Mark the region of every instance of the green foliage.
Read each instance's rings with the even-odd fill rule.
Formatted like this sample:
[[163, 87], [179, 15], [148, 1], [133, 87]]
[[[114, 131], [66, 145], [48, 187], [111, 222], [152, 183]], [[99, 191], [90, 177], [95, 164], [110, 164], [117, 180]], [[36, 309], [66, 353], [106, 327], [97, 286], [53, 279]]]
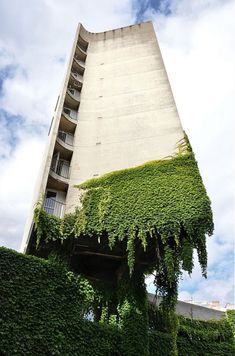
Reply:
[[[145, 285], [141, 274], [133, 275], [131, 282], [125, 277], [120, 283], [118, 290], [120, 297], [118, 321], [113, 315], [108, 318], [108, 323], [115, 326], [107, 325], [105, 318], [100, 323], [84, 320], [84, 315], [94, 307], [94, 300], [97, 296], [94, 289], [87, 280], [68, 271], [64, 264], [59, 265], [56, 257], [48, 261], [30, 256], [26, 256], [4, 248], [0, 248], [0, 354], [6, 356], [58, 355], [63, 356], [140, 356], [144, 355], [153, 356], [167, 356], [172, 354], [172, 336], [168, 332], [168, 326], [162, 314], [149, 313], [149, 329], [145, 329], [148, 322]], [[206, 322], [187, 320], [181, 317], [177, 342], [179, 356], [212, 356], [234, 356], [233, 338], [230, 323], [226, 320]], [[228, 317], [231, 323], [234, 323], [234, 312], [229, 312]], [[104, 299], [108, 297], [107, 287], [105, 297], [100, 286], [100, 294]], [[124, 292], [128, 289], [129, 293], [124, 298]]]
[[44, 236], [45, 238], [45, 244], [49, 241], [54, 241], [62, 237], [61, 231], [62, 221], [58, 218], [49, 214], [46, 213], [42, 208], [42, 200], [38, 202], [34, 211], [34, 221], [37, 228], [36, 230], [37, 242], [36, 240], [37, 246], [39, 245], [41, 241], [41, 237]]
[[72, 356], [76, 355], [85, 356], [122, 355], [119, 351], [120, 336], [115, 329], [106, 325], [100, 325], [84, 320], [84, 315], [88, 312], [93, 301], [94, 291], [86, 280], [67, 271], [65, 267], [51, 261], [47, 261], [31, 256], [26, 256], [1, 247], [0, 255], [0, 354], [5, 356], [60, 355]]
[[[107, 251], [114, 248], [117, 243], [121, 241], [125, 243], [130, 281], [132, 276], [141, 268], [138, 259], [140, 254], [148, 256], [150, 250], [155, 252], [155, 261], [146, 266], [142, 274], [156, 270], [155, 284], [158, 294], [164, 297], [162, 307], [167, 332], [171, 334], [171, 355], [177, 355], [177, 338], [178, 320], [174, 313], [175, 304], [177, 299], [178, 281], [182, 270], [192, 273], [193, 265], [193, 250], [196, 249], [202, 269], [202, 274], [206, 277], [207, 256], [206, 247], [206, 234], [211, 235], [213, 231], [213, 225], [211, 207], [188, 140], [185, 138], [178, 143], [178, 154], [174, 157], [168, 157], [163, 160], [149, 162], [141, 166], [109, 173], [99, 178], [92, 179], [77, 186], [83, 191], [81, 208], [76, 210], [74, 214], [66, 215], [64, 219], [59, 219], [44, 212], [39, 203], [35, 210], [35, 221], [38, 244], [39, 248], [52, 241], [63, 241], [63, 248], [70, 252], [69, 243], [78, 238], [87, 237], [98, 240], [101, 244], [108, 239]], [[126, 289], [123, 294], [123, 305], [129, 324], [130, 320], [129, 315], [135, 316], [137, 325], [138, 308], [135, 299], [130, 299]], [[97, 320], [109, 320], [110, 314], [107, 300], [103, 300], [102, 308], [97, 307]], [[140, 313], [144, 320], [145, 311], [143, 309]], [[142, 328], [146, 331], [146, 327], [142, 319]], [[141, 289], [141, 283], [137, 286]], [[142, 351], [143, 356], [146, 351]]]
[[[229, 324], [228, 320], [224, 319], [218, 321], [214, 320], [206, 321], [187, 319], [183, 317], [178, 317], [178, 325], [177, 329], [178, 333], [175, 338], [176, 343], [179, 356], [198, 355], [198, 356], [205, 355], [234, 355], [235, 351], [233, 343], [233, 332], [232, 325]], [[150, 338], [150, 355], [155, 355], [154, 351], [156, 348], [156, 355], [171, 355], [174, 349], [172, 345], [174, 338], [169, 327], [167, 318], [162, 308], [157, 308], [150, 304], [148, 309], [149, 317], [149, 326], [151, 331]], [[158, 345], [161, 344], [161, 349], [158, 351]]]
[[192, 320], [181, 318], [180, 323], [178, 342], [178, 349], [181, 350], [180, 355], [185, 356], [189, 354], [194, 356], [198, 355], [205, 355], [207, 356], [212, 355], [229, 355], [231, 356], [235, 354], [232, 338], [232, 330], [228, 323], [226, 319], [219, 321], [204, 321]]
[[[215, 341], [208, 338], [207, 340], [189, 339], [186, 337], [178, 336], [177, 340], [178, 354], [180, 356], [234, 356], [235, 350], [229, 339], [222, 342]], [[150, 356], [169, 356], [171, 351], [170, 345], [171, 341], [170, 335], [163, 332], [157, 331], [149, 333]]]
[[140, 273], [133, 273], [130, 279], [128, 275], [120, 281], [118, 290], [119, 296], [119, 304], [118, 308], [120, 321], [119, 325], [122, 331], [122, 349], [125, 350], [125, 356], [134, 356], [138, 355], [147, 356], [149, 355], [148, 321], [148, 308], [146, 290], [143, 275]]
[[186, 337], [190, 340], [206, 341], [213, 342], [213, 341], [222, 342], [228, 340], [232, 340], [233, 335], [232, 330], [228, 323], [226, 319], [223, 319], [219, 321], [210, 321], [192, 320], [181, 317], [180, 320], [180, 326], [178, 334], [180, 336]]
[[128, 263], [131, 274], [134, 270], [136, 262], [136, 248], [138, 241], [142, 244], [142, 249], [146, 251], [147, 246], [156, 243], [157, 247], [156, 262], [151, 268], [157, 270], [158, 276], [156, 283], [163, 295], [171, 293], [175, 294], [181, 268], [191, 273], [193, 266], [193, 248], [198, 251], [199, 260], [202, 267], [203, 275], [206, 276], [207, 257], [205, 239], [206, 234], [211, 235], [213, 230], [212, 214], [209, 200], [202, 182], [197, 165], [191, 152], [185, 151], [176, 157], [159, 161], [150, 162], [138, 167], [110, 173], [98, 178], [89, 180], [78, 187], [84, 190], [81, 209], [77, 209], [75, 213], [67, 215], [63, 220], [46, 214], [38, 205], [35, 210], [35, 219], [38, 240], [42, 244], [52, 241], [85, 236], [96, 238], [102, 243], [103, 236], [108, 236], [110, 249], [119, 241], [126, 241], [126, 248], [128, 255]]
[[227, 314], [227, 319], [233, 333], [234, 339], [234, 343], [235, 341], [235, 310], [228, 310], [226, 314]]
[[161, 303], [159, 308], [157, 308], [151, 304], [148, 305], [149, 324], [150, 330], [157, 330], [164, 333], [168, 336], [167, 346], [168, 354], [173, 356], [178, 355], [177, 344], [177, 338], [179, 325], [179, 321], [177, 316], [174, 311], [173, 306], [170, 306], [164, 302]]
[[234, 332], [235, 332], [235, 310], [228, 310], [226, 314], [227, 314], [227, 318]]
[[230, 342], [220, 342], [222, 343], [212, 341], [196, 340], [188, 340], [187, 338], [179, 337], [178, 336], [177, 343], [177, 344], [179, 352], [179, 356], [213, 356], [234, 356], [235, 354], [235, 350], [233, 346]]

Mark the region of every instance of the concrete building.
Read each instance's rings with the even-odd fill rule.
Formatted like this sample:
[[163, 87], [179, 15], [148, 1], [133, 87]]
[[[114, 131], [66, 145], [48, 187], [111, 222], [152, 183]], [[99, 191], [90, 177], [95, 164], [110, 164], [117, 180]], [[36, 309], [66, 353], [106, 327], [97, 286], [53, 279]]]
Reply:
[[[72, 212], [79, 203], [79, 190], [73, 186], [79, 184], [91, 178], [99, 176], [105, 173], [125, 168], [131, 168], [152, 160], [162, 159], [175, 153], [177, 149], [177, 144], [184, 136], [182, 128], [155, 33], [151, 21], [135, 25], [100, 33], [91, 33], [85, 30], [79, 23], [61, 92], [58, 98], [50, 129], [48, 144], [45, 154], [33, 204], [44, 196], [44, 208], [48, 213], [61, 217], [66, 213]], [[21, 249], [25, 252], [30, 244], [30, 238], [33, 225], [33, 208], [32, 206], [26, 227]]]
[[[205, 305], [193, 303], [193, 301], [182, 301], [178, 300], [176, 304], [176, 310], [175, 310], [177, 315], [182, 316], [189, 319], [198, 320], [202, 320], [206, 321], [211, 320], [220, 320], [224, 318], [226, 318], [225, 309], [223, 310], [218, 309], [211, 306], [209, 304]], [[162, 300], [162, 298], [153, 294], [149, 293], [148, 298], [149, 302], [156, 306], [159, 306]]]

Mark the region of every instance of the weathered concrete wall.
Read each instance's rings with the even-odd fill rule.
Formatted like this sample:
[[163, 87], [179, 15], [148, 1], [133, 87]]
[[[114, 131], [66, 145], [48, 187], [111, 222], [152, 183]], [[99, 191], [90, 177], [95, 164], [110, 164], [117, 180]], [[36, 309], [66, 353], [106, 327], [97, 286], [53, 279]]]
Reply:
[[[219, 310], [211, 309], [206, 307], [193, 304], [186, 302], [181, 301], [177, 301], [176, 310], [176, 314], [179, 315], [183, 316], [190, 319], [205, 320], [219, 320], [225, 317], [225, 312]], [[148, 294], [148, 298], [150, 302], [158, 306], [161, 302], [161, 298], [160, 297], [156, 298], [154, 294]]]
[[79, 190], [73, 186], [92, 178], [116, 170], [133, 167], [152, 160], [157, 160], [174, 154], [178, 141], [183, 138], [183, 132], [170, 86], [152, 23], [148, 22], [96, 34], [88, 32], [79, 24], [68, 64], [68, 67], [55, 111], [48, 142], [44, 157], [39, 179], [35, 189], [35, 196], [26, 226], [21, 251], [24, 251], [27, 246], [33, 219], [33, 206], [45, 192], [60, 121], [77, 43], [79, 36], [89, 42], [81, 95], [81, 100], [78, 112], [78, 123], [75, 132], [73, 154], [70, 166], [70, 174], [69, 185], [66, 200], [66, 212], [72, 212], [79, 203]]
[[78, 191], [73, 186], [93, 177], [112, 171], [136, 166], [148, 161], [160, 159], [173, 154], [175, 151], [177, 142], [184, 136], [182, 129], [153, 27], [151, 22], [141, 24], [96, 35], [91, 35], [86, 63], [79, 115], [74, 144], [75, 148], [71, 164], [71, 176], [66, 205], [67, 211], [71, 211], [78, 203]]

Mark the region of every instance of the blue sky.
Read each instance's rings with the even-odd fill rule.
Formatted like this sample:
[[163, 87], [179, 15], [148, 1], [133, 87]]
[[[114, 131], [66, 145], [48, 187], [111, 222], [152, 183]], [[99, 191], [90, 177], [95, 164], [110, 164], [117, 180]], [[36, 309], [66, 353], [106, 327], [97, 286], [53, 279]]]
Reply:
[[133, 0], [132, 5], [133, 3], [133, 9], [135, 16], [136, 22], [141, 22], [146, 20], [146, 12], [149, 13], [149, 11], [155, 12], [156, 13], [158, 12], [166, 16], [170, 15], [171, 13], [171, 1], [167, 0]]
[[189, 137], [198, 161], [203, 180], [211, 199], [215, 222], [215, 235], [208, 239], [208, 280], [203, 279], [197, 262], [191, 278], [185, 275], [180, 284], [180, 299], [219, 300], [223, 303], [233, 301], [234, 254], [234, 140], [233, 136], [235, 107], [234, 105], [235, 77], [234, 61], [235, 57], [234, 22], [235, 4], [234, 0], [155, 0], [99, 0], [99, 6], [94, 10], [94, 2], [90, 0], [31, 0], [13, 1], [2, 0], [0, 4], [1, 21], [0, 26], [0, 152], [1, 168], [0, 244], [15, 249], [19, 249], [25, 222], [32, 198], [33, 190], [46, 142], [48, 130], [56, 101], [65, 71], [66, 63], [78, 21], [82, 22], [89, 31], [96, 32], [129, 25], [144, 20], [153, 21], [171, 85], [183, 126]]

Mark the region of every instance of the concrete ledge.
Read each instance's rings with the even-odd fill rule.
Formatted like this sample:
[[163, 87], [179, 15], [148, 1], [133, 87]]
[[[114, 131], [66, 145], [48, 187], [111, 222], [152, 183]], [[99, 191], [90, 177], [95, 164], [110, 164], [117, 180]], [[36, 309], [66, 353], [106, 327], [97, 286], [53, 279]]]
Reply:
[[[176, 310], [176, 314], [182, 316], [186, 318], [197, 320], [205, 320], [203, 321], [212, 320], [219, 320], [225, 317], [225, 312], [218, 310], [213, 309], [202, 306], [197, 305], [186, 302], [181, 301], [177, 301]], [[159, 305], [162, 300], [162, 298], [149, 293], [148, 298], [149, 302], [157, 306]]]

